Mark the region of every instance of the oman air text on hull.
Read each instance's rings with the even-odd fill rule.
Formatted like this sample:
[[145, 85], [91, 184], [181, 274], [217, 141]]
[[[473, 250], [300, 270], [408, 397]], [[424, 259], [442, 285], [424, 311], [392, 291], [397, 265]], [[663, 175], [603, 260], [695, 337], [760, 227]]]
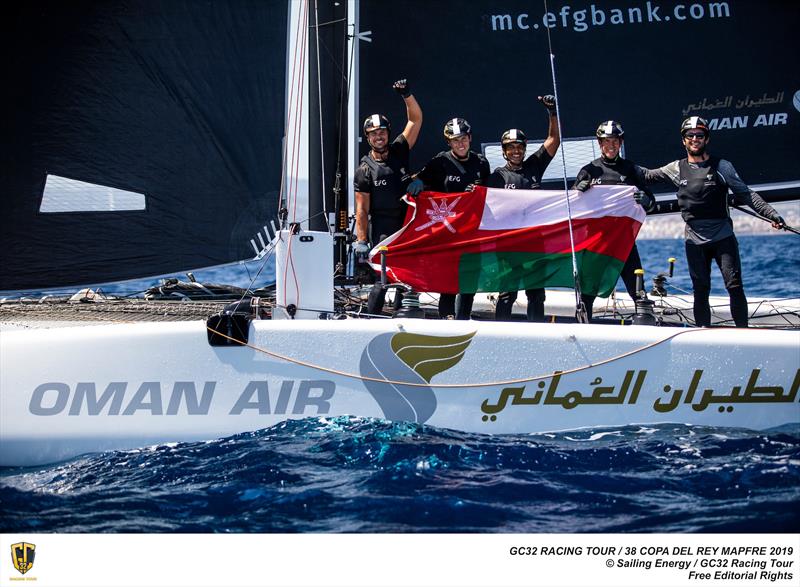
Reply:
[[[78, 382], [73, 391], [68, 384], [60, 382], [48, 382], [37, 386], [32, 394], [29, 406], [30, 413], [37, 416], [51, 416], [65, 413], [70, 416], [89, 415], [133, 415], [138, 412], [146, 412], [152, 415], [179, 415], [183, 406], [187, 415], [208, 415], [214, 398], [217, 381], [204, 381], [202, 392], [198, 393], [197, 385], [191, 381], [179, 381], [174, 383], [170, 392], [162, 391], [162, 382], [149, 381], [141, 383], [131, 396], [128, 382], [110, 382], [98, 398], [95, 382]], [[287, 414], [295, 387], [296, 380], [283, 380], [273, 408], [270, 399], [269, 387], [267, 381], [251, 381], [230, 405], [228, 415], [240, 415], [247, 410], [257, 410], [259, 414]], [[308, 407], [316, 407], [312, 414], [329, 414], [331, 410], [330, 401], [335, 392], [335, 382], [327, 380], [300, 380], [290, 413], [297, 415], [305, 414]]]

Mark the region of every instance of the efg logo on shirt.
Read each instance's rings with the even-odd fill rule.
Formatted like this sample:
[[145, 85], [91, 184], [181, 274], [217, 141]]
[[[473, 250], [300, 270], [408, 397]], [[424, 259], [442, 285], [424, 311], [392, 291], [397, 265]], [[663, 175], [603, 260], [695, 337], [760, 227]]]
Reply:
[[374, 186], [386, 186], [387, 184], [387, 180], [385, 179], [377, 179], [373, 181]]
[[461, 177], [457, 175], [454, 176], [452, 175], [448, 176], [447, 175], [446, 181], [450, 182], [459, 183], [461, 182]]

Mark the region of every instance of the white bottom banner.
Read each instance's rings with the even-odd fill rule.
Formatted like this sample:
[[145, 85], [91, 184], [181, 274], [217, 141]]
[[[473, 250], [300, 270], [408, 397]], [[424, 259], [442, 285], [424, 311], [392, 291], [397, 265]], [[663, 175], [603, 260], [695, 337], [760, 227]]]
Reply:
[[800, 586], [800, 534], [718, 534], [690, 535], [642, 534], [619, 535], [511, 534], [474, 535], [458, 534], [306, 534], [302, 535], [268, 534], [211, 535], [207, 534], [13, 534], [0, 535], [0, 585], [82, 586], [345, 586], [349, 587], [454, 586], [637, 586]]

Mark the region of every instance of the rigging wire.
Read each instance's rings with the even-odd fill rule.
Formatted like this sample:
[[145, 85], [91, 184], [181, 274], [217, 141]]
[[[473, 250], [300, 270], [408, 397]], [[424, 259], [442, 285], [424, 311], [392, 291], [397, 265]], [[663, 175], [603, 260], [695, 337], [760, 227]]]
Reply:
[[300, 150], [299, 145], [302, 128], [303, 104], [303, 100], [304, 96], [302, 91], [305, 86], [305, 68], [306, 62], [308, 11], [308, 0], [304, 0], [301, 7], [302, 15], [300, 24], [298, 25], [297, 34], [301, 35], [300, 44], [300, 56], [298, 61], [300, 69], [297, 84], [298, 90], [294, 107], [294, 125], [293, 152], [292, 173], [290, 177], [293, 179], [293, 186], [292, 221], [296, 223], [298, 192]]
[[329, 25], [344, 21], [346, 21], [346, 17], [336, 19], [313, 25], [312, 26], [316, 28], [320, 28]]
[[324, 221], [328, 232], [332, 233], [327, 204], [325, 178], [324, 134], [323, 131], [323, 115], [321, 83], [320, 42], [319, 26], [318, 9], [318, 0], [314, 0], [314, 9], [315, 13], [314, 22], [315, 41], [317, 72], [318, 106], [319, 117], [320, 151], [320, 166], [321, 170], [320, 177], [321, 186], [322, 208], [324, 215]]
[[[576, 301], [576, 309], [578, 313], [585, 317], [581, 295], [574, 239], [573, 224], [569, 194], [567, 175], [565, 151], [565, 146], [561, 124], [560, 103], [558, 92], [555, 68], [555, 56], [553, 52], [550, 30], [550, 27], [545, 27], [547, 30], [547, 37], [553, 88], [556, 105], [556, 115], [559, 134], [561, 156], [562, 161], [565, 197], [567, 209], [569, 233], [573, 271], [574, 289]], [[548, 14], [547, 0], [543, 0], [545, 13]]]
[[[338, 117], [339, 140], [337, 142], [337, 156], [336, 169], [337, 175], [341, 175], [342, 148], [341, 133], [350, 133], [349, 126], [345, 128], [344, 112], [345, 108], [349, 105], [350, 93], [352, 86], [352, 74], [354, 59], [355, 48], [357, 41], [355, 34], [355, 24], [353, 24], [353, 33], [352, 37], [348, 34], [347, 27], [343, 27], [344, 34], [343, 45], [343, 63], [347, 63], [347, 73], [342, 72], [340, 87], [340, 105]], [[347, 59], [348, 40], [352, 38], [350, 45], [350, 55]], [[338, 201], [335, 213], [339, 214], [340, 204]], [[341, 187], [340, 182], [336, 181], [339, 185], [339, 196], [341, 199]]]
[[[349, 186], [353, 183], [348, 181], [349, 177], [346, 172], [342, 173], [342, 133], [350, 144], [350, 127], [344, 110], [349, 112], [350, 94], [352, 86], [352, 78], [355, 49], [357, 42], [354, 22], [352, 36], [348, 34], [348, 26], [343, 27], [343, 51], [342, 62], [347, 64], [346, 72], [342, 71], [340, 86], [340, 103], [337, 126], [339, 134], [337, 144], [336, 175], [336, 190], [335, 214], [344, 216], [343, 218], [337, 216], [336, 227], [346, 233], [348, 229], [347, 218], [350, 209]], [[346, 275], [348, 266], [350, 266], [352, 250], [345, 239], [345, 254], [343, 259]], [[347, 57], [348, 47], [348, 41], [350, 45], [350, 58]], [[345, 179], [345, 188], [342, 187], [342, 175]]]
[[[300, 150], [298, 146], [298, 141], [301, 124], [305, 67], [306, 36], [308, 11], [308, 0], [305, 0], [298, 9], [295, 27], [296, 31], [291, 59], [291, 74], [284, 129], [281, 170], [281, 183], [278, 195], [278, 209], [281, 210], [282, 204], [286, 202], [286, 209], [292, 208], [292, 222], [296, 221], [297, 205], [297, 185]], [[250, 282], [237, 303], [241, 303], [253, 290], [254, 283], [260, 277], [272, 253], [280, 234], [278, 233], [275, 240], [266, 246], [267, 253], [261, 260], [260, 266], [255, 276], [250, 276], [249, 267], [246, 266]], [[292, 235], [290, 230], [287, 255], [287, 270], [291, 264], [299, 301], [299, 286], [291, 254]], [[281, 228], [284, 228], [285, 218], [281, 218]], [[289, 140], [290, 128], [294, 138]], [[284, 275], [284, 285], [287, 279]]]
[[[297, 171], [299, 159], [298, 137], [299, 131], [298, 124], [302, 115], [302, 89], [304, 84], [306, 36], [307, 10], [307, 0], [298, 8], [295, 29], [294, 47], [291, 57], [291, 80], [289, 84], [289, 97], [287, 101], [287, 110], [284, 128], [283, 153], [281, 169], [281, 186], [278, 195], [278, 210], [285, 201], [287, 210], [291, 207], [293, 211], [293, 220], [296, 220], [297, 194]], [[252, 277], [249, 284], [239, 301], [240, 304], [246, 296], [253, 291], [253, 285], [266, 266], [272, 251], [263, 258], [257, 274]], [[291, 263], [291, 233], [290, 235], [288, 256]], [[293, 140], [289, 140], [291, 125], [294, 132]], [[282, 225], [286, 219], [281, 219]], [[270, 243], [267, 248], [274, 246]]]
[[[281, 188], [279, 194], [279, 210], [281, 209], [281, 205], [285, 200], [287, 211], [289, 207], [289, 202], [292, 186], [287, 177], [289, 167], [294, 163], [294, 153], [295, 143], [289, 139], [290, 131], [290, 126], [293, 126], [294, 122], [292, 115], [294, 111], [295, 89], [297, 74], [298, 49], [301, 37], [295, 33], [294, 46], [291, 58], [291, 80], [289, 84], [289, 97], [287, 101], [287, 111], [285, 119], [283, 143], [283, 156], [282, 167]], [[297, 21], [295, 27], [295, 31], [299, 31], [302, 18], [302, 4], [297, 13]]]
[[[299, 63], [299, 74], [297, 78], [297, 89], [296, 100], [292, 114], [294, 115], [294, 134], [292, 146], [293, 158], [290, 177], [293, 181], [292, 196], [292, 223], [297, 223], [298, 186], [301, 149], [299, 147], [302, 128], [303, 104], [305, 81], [305, 74], [308, 22], [308, 0], [304, 0], [299, 10], [298, 22], [296, 34], [300, 36], [299, 45], [300, 56], [293, 64], [293, 69]], [[293, 230], [288, 230], [287, 261], [284, 276], [284, 299], [286, 299], [289, 266], [291, 266], [297, 294], [299, 300], [299, 285], [292, 257]]]

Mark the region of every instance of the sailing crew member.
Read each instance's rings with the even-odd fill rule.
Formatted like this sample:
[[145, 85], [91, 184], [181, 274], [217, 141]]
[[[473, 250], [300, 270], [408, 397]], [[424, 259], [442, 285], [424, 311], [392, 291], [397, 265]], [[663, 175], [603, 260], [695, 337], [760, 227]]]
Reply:
[[[640, 188], [634, 195], [635, 201], [649, 213], [655, 206], [655, 199], [651, 191], [646, 186], [642, 169], [629, 160], [621, 157], [620, 153], [624, 138], [624, 131], [620, 122], [613, 120], [603, 122], [597, 127], [596, 135], [601, 153], [601, 156], [585, 166], [578, 172], [573, 189], [584, 192], [594, 185], [632, 185]], [[635, 270], [643, 268], [638, 250], [635, 243], [621, 271], [621, 277], [628, 293], [633, 300], [637, 299]], [[581, 299], [585, 307], [587, 319], [591, 323], [593, 302], [597, 296], [581, 293]]]
[[[476, 185], [485, 185], [490, 172], [488, 160], [481, 154], [476, 153], [470, 149], [472, 140], [471, 125], [463, 118], [455, 117], [445, 123], [443, 133], [450, 150], [441, 152], [431, 159], [422, 169], [408, 188], [410, 194], [417, 195], [424, 189], [438, 192], [453, 193], [471, 191]], [[452, 293], [440, 293], [438, 310], [440, 319], [453, 316], [460, 321], [470, 319], [474, 297], [474, 293], [462, 293], [458, 295], [458, 304], [456, 304], [456, 295]]]
[[[552, 160], [560, 144], [560, 138], [555, 97], [551, 95], [537, 97], [548, 111], [549, 118], [548, 135], [542, 146], [525, 160], [527, 139], [523, 131], [516, 129], [509, 129], [502, 135], [501, 142], [503, 156], [507, 161], [506, 165], [496, 168], [487, 180], [487, 187], [511, 189], [540, 189], [542, 177], [547, 167]], [[544, 288], [525, 289], [528, 302], [526, 314], [528, 321], [545, 322], [544, 306], [545, 292]], [[499, 293], [496, 309], [496, 320], [510, 320], [514, 303], [518, 295], [517, 291]]]
[[411, 92], [409, 83], [404, 79], [394, 83], [393, 88], [403, 97], [407, 112], [407, 122], [403, 131], [390, 144], [389, 139], [391, 128], [388, 118], [380, 114], [374, 114], [366, 118], [362, 129], [370, 148], [369, 153], [362, 158], [354, 176], [357, 242], [355, 247], [358, 252], [369, 252], [369, 243], [376, 244], [381, 240], [381, 235], [387, 236], [402, 228], [407, 207], [401, 200], [411, 179], [409, 169], [409, 151], [416, 143], [422, 123], [422, 110]]
[[[393, 89], [401, 95], [406, 105], [407, 122], [402, 132], [390, 143], [391, 126], [388, 119], [379, 113], [368, 116], [363, 124], [363, 131], [370, 148], [369, 153], [362, 158], [354, 176], [356, 215], [356, 242], [352, 248], [357, 259], [365, 259], [371, 248], [370, 243], [374, 245], [402, 228], [407, 206], [401, 201], [411, 180], [409, 160], [409, 151], [416, 143], [422, 123], [422, 111], [410, 88], [406, 78], [393, 83]], [[370, 296], [369, 313], [377, 313], [382, 308], [386, 293], [382, 291]], [[380, 289], [380, 284], [376, 283], [374, 287]]]
[[774, 228], [779, 229], [785, 226], [783, 218], [741, 179], [729, 161], [710, 155], [707, 150], [710, 139], [710, 131], [707, 120], [693, 115], [682, 122], [680, 132], [687, 156], [654, 170], [644, 169], [645, 179], [649, 182], [670, 182], [678, 188], [677, 199], [685, 224], [685, 247], [688, 266], [693, 287], [694, 300], [693, 304], [694, 318], [697, 326], [709, 327], [711, 323], [709, 302], [711, 261], [715, 261], [721, 272], [730, 300], [730, 309], [735, 325], [743, 328], [748, 326], [748, 309], [743, 284], [738, 243], [735, 237], [728, 207], [728, 189], [732, 191], [734, 200], [749, 207], [772, 222]]

